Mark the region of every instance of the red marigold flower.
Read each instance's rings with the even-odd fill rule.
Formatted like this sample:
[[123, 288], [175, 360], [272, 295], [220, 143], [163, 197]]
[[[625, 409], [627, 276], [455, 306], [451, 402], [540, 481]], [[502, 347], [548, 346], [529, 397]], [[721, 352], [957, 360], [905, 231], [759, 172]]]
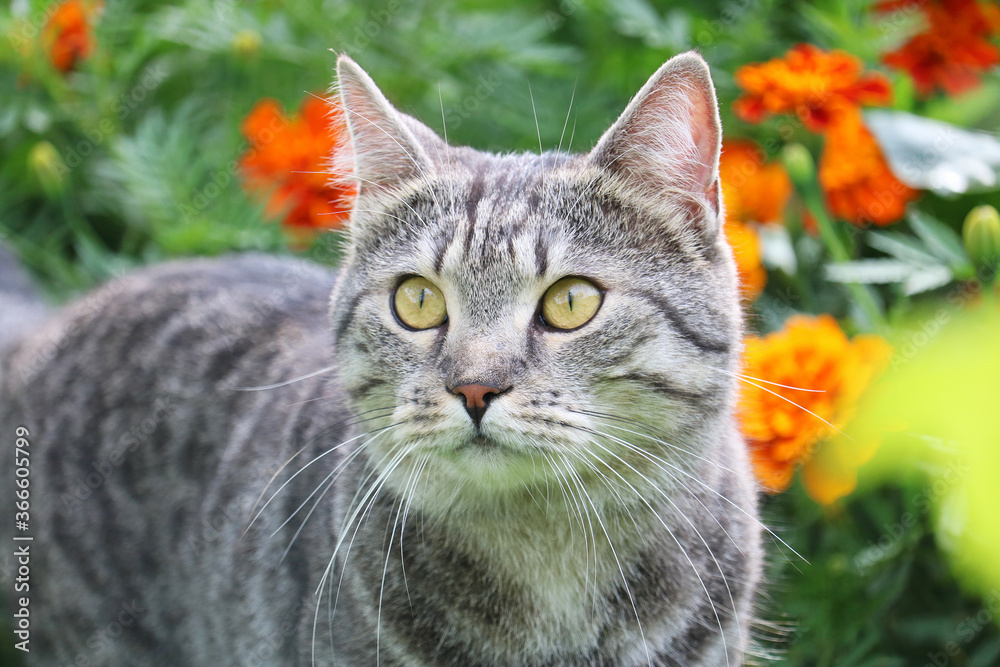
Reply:
[[869, 130], [865, 127], [860, 110], [853, 108], [845, 108], [833, 114], [833, 120], [824, 134], [825, 142], [819, 165], [819, 181], [824, 191], [829, 209], [837, 217], [858, 225], [872, 223], [883, 226], [896, 222], [904, 216], [907, 203], [920, 193], [898, 180], [891, 170], [880, 148]]
[[92, 24], [103, 5], [103, 2], [85, 2], [81, 0], [67, 0], [56, 7], [41, 31], [42, 44], [54, 67], [64, 73], [73, 70], [80, 60], [87, 58], [93, 51], [95, 43]]
[[[863, 335], [849, 340], [832, 316], [826, 315], [816, 317], [800, 315], [789, 319], [782, 330], [763, 337], [750, 337], [745, 341], [744, 371], [747, 382], [741, 391], [738, 407], [740, 425], [748, 444], [754, 469], [762, 485], [774, 494], [787, 489], [798, 466], [804, 466], [804, 480], [811, 495], [821, 502], [830, 502], [853, 489], [849, 466], [823, 466], [830, 457], [812, 459], [817, 444], [829, 438], [849, 420], [863, 391], [888, 360], [891, 348], [879, 336]], [[871, 453], [868, 447], [838, 457], [858, 463]]]
[[756, 124], [771, 114], [796, 113], [810, 130], [816, 132], [824, 130], [829, 124], [831, 110], [847, 102], [857, 105], [884, 105], [891, 102], [891, 88], [887, 77], [877, 73], [864, 73], [861, 60], [843, 51], [824, 51], [811, 44], [797, 44], [785, 56], [767, 62], [742, 66], [736, 72], [735, 81], [746, 93], [734, 102], [734, 111], [740, 118]]
[[244, 120], [241, 129], [251, 148], [239, 159], [244, 185], [249, 190], [268, 197], [265, 213], [273, 217], [283, 216], [283, 224], [300, 229], [337, 228], [349, 217], [357, 185], [345, 180], [334, 179], [330, 174], [329, 161], [334, 151], [349, 150], [346, 125], [340, 107], [333, 101], [310, 95], [302, 104], [297, 117], [288, 118], [279, 103], [270, 99], [260, 100]]
[[[979, 84], [981, 72], [1000, 63], [1000, 50], [987, 39], [1000, 29], [1000, 10], [992, 3], [983, 5], [975, 0], [940, 0], [936, 2], [926, 1], [918, 5], [926, 18], [927, 29], [913, 36], [899, 48], [881, 56], [885, 64], [910, 73], [920, 94], [928, 95], [939, 87], [952, 96], [971, 89]], [[886, 9], [898, 9], [895, 5], [889, 4]]]

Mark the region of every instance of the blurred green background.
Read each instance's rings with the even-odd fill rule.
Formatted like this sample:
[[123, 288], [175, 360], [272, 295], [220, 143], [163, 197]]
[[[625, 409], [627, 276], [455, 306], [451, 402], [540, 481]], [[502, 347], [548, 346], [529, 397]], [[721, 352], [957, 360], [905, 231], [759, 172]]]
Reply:
[[[95, 51], [69, 75], [55, 71], [46, 60], [38, 35], [52, 3], [16, 0], [0, 12], [0, 235], [19, 253], [52, 301], [61, 302], [130, 267], [175, 257], [257, 249], [336, 262], [336, 234], [321, 238], [314, 245], [297, 243], [241, 188], [235, 164], [246, 147], [239, 124], [261, 97], [277, 98], [291, 114], [307, 93], [328, 90], [337, 53], [346, 52], [362, 64], [396, 106], [448, 136], [450, 142], [491, 150], [588, 149], [657, 67], [675, 53], [696, 48], [709, 60], [718, 89], [727, 136], [800, 141], [815, 151], [819, 138], [776, 122], [752, 127], [734, 118], [729, 106], [738, 93], [732, 77], [738, 66], [777, 57], [798, 41], [848, 50], [878, 68], [878, 54], [897, 44], [907, 25], [873, 17], [869, 1], [709, 0], [666, 2], [647, 0], [506, 0], [347, 2], [308, 0], [241, 2], [222, 0], [179, 3], [108, 0], [95, 27]], [[797, 486], [764, 502], [765, 522], [803, 558], [771, 539], [767, 582], [760, 600], [756, 664], [843, 666], [984, 666], [1000, 664], [1000, 591], [961, 587], [937, 542], [935, 493], [924, 475], [906, 475], [898, 479], [884, 476], [835, 506], [820, 507]], [[799, 275], [775, 275], [749, 314], [750, 325], [764, 331], [776, 328], [793, 311], [846, 313], [849, 294], [819, 278], [817, 242], [804, 237], [797, 245]], [[973, 128], [1000, 127], [1000, 81], [990, 78], [971, 96], [918, 100], [907, 77], [892, 73], [897, 108]], [[956, 230], [973, 204], [1000, 203], [995, 193], [946, 199], [925, 194], [920, 205]], [[18, 664], [9, 637], [0, 645], [0, 664]], [[46, 141], [68, 168], [53, 176]], [[909, 299], [893, 300], [900, 317], [912, 308]]]

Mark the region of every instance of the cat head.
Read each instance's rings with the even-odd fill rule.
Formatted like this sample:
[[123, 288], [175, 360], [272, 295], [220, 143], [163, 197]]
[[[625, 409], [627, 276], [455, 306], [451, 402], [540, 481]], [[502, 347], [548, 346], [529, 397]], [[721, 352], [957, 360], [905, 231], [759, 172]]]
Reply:
[[360, 439], [370, 460], [400, 492], [419, 466], [428, 479], [419, 488], [426, 505], [454, 503], [457, 497], [490, 502], [545, 484], [555, 475], [628, 480], [670, 486], [668, 465], [692, 470], [731, 428], [734, 376], [742, 335], [734, 263], [724, 237], [718, 166], [722, 132], [707, 64], [692, 52], [671, 59], [655, 73], [589, 153], [579, 156], [560, 153], [494, 155], [446, 145], [431, 129], [393, 108], [367, 74], [345, 55], [338, 62], [338, 93], [354, 148], [332, 170], [355, 177], [360, 188], [348, 227], [348, 249], [331, 305], [331, 319], [344, 382], [367, 435]]

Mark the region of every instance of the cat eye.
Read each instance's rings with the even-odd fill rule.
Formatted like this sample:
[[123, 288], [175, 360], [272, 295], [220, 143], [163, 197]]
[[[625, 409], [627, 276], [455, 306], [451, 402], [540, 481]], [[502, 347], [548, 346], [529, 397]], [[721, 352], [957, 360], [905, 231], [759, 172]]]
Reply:
[[542, 299], [541, 315], [545, 324], [557, 329], [568, 330], [579, 328], [592, 319], [600, 307], [603, 299], [603, 292], [590, 281], [579, 277], [566, 277], [559, 280], [548, 289]]
[[399, 321], [407, 327], [417, 330], [432, 328], [442, 325], [447, 320], [447, 310], [443, 294], [439, 288], [425, 278], [417, 276], [413, 276], [406, 279], [397, 287], [393, 300], [394, 311]]

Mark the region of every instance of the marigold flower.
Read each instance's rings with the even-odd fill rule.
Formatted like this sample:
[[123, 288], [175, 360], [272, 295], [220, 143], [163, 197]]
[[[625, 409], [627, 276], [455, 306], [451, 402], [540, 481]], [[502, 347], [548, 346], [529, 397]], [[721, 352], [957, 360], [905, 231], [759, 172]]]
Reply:
[[861, 60], [843, 51], [824, 51], [811, 44], [797, 44], [784, 57], [741, 67], [736, 71], [735, 80], [746, 93], [734, 102], [734, 111], [740, 118], [756, 124], [771, 114], [796, 113], [811, 131], [818, 132], [825, 129], [830, 121], [831, 110], [846, 103], [854, 105], [884, 105], [891, 102], [891, 88], [887, 77], [877, 73], [864, 73]]
[[754, 142], [746, 140], [726, 140], [723, 145], [719, 169], [726, 214], [725, 233], [735, 255], [743, 296], [750, 301], [756, 299], [766, 285], [767, 273], [761, 265], [760, 244], [756, 230], [751, 223], [779, 223], [783, 221], [784, 209], [791, 195], [792, 186], [784, 167], [779, 163], [764, 163], [765, 154]]
[[774, 494], [788, 488], [797, 465], [804, 465], [804, 481], [810, 494], [820, 502], [829, 502], [853, 490], [852, 474], [858, 463], [871, 453], [870, 447], [839, 458], [855, 465], [826, 465], [827, 459], [812, 456], [815, 446], [844, 426], [853, 413], [859, 396], [888, 360], [890, 346], [877, 335], [860, 335], [849, 341], [832, 316], [826, 315], [816, 317], [800, 315], [790, 318], [782, 330], [763, 337], [750, 337], [745, 341], [744, 372], [748, 382], [742, 387], [738, 407], [738, 415], [756, 473], [762, 485]]
[[870, 223], [884, 226], [900, 220], [904, 215], [907, 203], [917, 196], [918, 192], [899, 181], [891, 170], [878, 144], [864, 123], [860, 110], [853, 108], [844, 108], [833, 114], [834, 119], [824, 134], [825, 142], [819, 165], [819, 181], [824, 191], [829, 209], [837, 217], [858, 225]]
[[719, 170], [726, 206], [726, 219], [763, 224], [783, 222], [784, 211], [792, 192], [792, 185], [784, 166], [778, 162], [765, 163], [765, 153], [754, 142], [746, 140], [727, 140], [723, 144]]
[[733, 252], [737, 267], [741, 293], [746, 300], [752, 301], [758, 297], [765, 287], [767, 276], [766, 270], [761, 265], [760, 243], [756, 231], [750, 226], [738, 221], [731, 221], [727, 220], [724, 226], [724, 232]]
[[92, 24], [103, 5], [103, 2], [85, 2], [81, 0], [68, 0], [58, 5], [49, 18], [41, 32], [41, 38], [43, 46], [55, 68], [64, 73], [73, 70], [80, 60], [87, 58], [93, 51], [95, 43]]
[[302, 104], [297, 117], [288, 118], [277, 101], [269, 99], [259, 101], [242, 123], [241, 130], [252, 148], [239, 159], [244, 185], [249, 190], [267, 196], [266, 214], [273, 217], [283, 216], [283, 224], [299, 229], [336, 228], [348, 218], [356, 192], [354, 183], [333, 180], [329, 172], [329, 159], [335, 150], [347, 150], [347, 129], [340, 108], [332, 101], [309, 95]]
[[[889, 66], [906, 71], [913, 79], [919, 92], [924, 95], [931, 94], [937, 86], [952, 95], [972, 89], [979, 84], [981, 72], [1000, 63], [1000, 50], [987, 39], [1000, 30], [1000, 10], [992, 3], [982, 4], [974, 0], [940, 0], [914, 3], [924, 14], [927, 25], [925, 30], [913, 36], [899, 48], [882, 56], [882, 61]], [[899, 3], [884, 3], [876, 8], [879, 12], [900, 9]]]

